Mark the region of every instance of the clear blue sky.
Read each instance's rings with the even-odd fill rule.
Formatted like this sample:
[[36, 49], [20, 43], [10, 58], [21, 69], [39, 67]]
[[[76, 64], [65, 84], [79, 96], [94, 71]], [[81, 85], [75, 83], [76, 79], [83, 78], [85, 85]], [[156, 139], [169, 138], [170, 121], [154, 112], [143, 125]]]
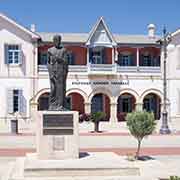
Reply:
[[156, 24], [158, 34], [161, 34], [161, 31], [164, 24], [166, 24], [168, 31], [173, 31], [180, 27], [180, 0], [0, 0], [0, 11], [10, 17], [14, 19], [19, 23], [27, 27], [32, 23], [36, 24], [38, 32], [89, 32], [92, 27], [99, 17], [102, 16], [104, 17], [111, 31], [115, 33], [126, 34], [147, 34], [147, 26], [150, 22]]

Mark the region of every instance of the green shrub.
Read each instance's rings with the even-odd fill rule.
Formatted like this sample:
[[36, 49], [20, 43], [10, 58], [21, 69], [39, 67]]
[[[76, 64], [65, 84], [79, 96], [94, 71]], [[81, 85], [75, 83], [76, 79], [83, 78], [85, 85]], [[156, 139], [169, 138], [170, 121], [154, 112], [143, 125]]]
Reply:
[[154, 115], [155, 114], [144, 111], [138, 111], [136, 112], [128, 113], [126, 117], [127, 123], [127, 125], [131, 134], [132, 135], [137, 139], [138, 143], [136, 155], [136, 159], [140, 158], [139, 157], [139, 155], [141, 144], [141, 143], [144, 137], [150, 135], [154, 131], [156, 124], [154, 119]]
[[170, 176], [170, 179], [168, 180], [180, 180], [180, 177], [176, 176]]

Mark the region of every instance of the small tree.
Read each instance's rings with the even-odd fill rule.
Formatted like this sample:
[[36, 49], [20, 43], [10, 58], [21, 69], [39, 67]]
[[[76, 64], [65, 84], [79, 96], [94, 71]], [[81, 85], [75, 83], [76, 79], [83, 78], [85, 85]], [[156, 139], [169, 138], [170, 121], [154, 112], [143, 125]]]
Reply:
[[138, 111], [140, 112], [136, 112], [128, 113], [126, 117], [127, 123], [127, 125], [130, 131], [131, 135], [132, 135], [137, 139], [138, 143], [137, 151], [136, 154], [135, 158], [137, 159], [139, 158], [139, 154], [141, 145], [141, 143], [144, 137], [150, 135], [154, 131], [156, 124], [154, 119], [154, 115], [155, 114], [144, 111]]
[[99, 123], [100, 121], [105, 119], [106, 115], [104, 112], [95, 112], [91, 114], [91, 120], [94, 124], [94, 130], [95, 132], [99, 132]]

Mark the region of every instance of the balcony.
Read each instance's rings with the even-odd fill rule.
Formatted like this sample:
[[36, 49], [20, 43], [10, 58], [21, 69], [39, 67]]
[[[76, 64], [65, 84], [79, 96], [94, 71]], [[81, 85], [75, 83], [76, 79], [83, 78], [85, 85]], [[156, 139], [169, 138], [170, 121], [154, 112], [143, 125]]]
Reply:
[[[159, 66], [121, 66], [117, 64], [90, 64], [86, 65], [69, 65], [69, 71], [70, 73], [74, 73], [94, 75], [114, 75], [118, 73], [119, 74], [123, 73], [130, 74], [138, 73], [141, 74], [143, 73], [151, 75], [151, 74], [158, 75], [156, 74], [160, 75], [161, 71], [161, 67]], [[48, 70], [46, 65], [38, 65], [38, 70], [39, 74], [47, 74]]]

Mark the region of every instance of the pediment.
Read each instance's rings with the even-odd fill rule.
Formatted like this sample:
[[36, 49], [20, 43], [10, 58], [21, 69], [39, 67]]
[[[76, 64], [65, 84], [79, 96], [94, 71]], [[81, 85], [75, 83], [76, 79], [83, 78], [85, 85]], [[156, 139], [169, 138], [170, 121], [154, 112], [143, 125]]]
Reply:
[[106, 46], [111, 47], [116, 45], [116, 43], [106, 24], [103, 19], [104, 18], [100, 18], [100, 19], [96, 24], [90, 33], [88, 40], [86, 44], [86, 45], [91, 46]]

